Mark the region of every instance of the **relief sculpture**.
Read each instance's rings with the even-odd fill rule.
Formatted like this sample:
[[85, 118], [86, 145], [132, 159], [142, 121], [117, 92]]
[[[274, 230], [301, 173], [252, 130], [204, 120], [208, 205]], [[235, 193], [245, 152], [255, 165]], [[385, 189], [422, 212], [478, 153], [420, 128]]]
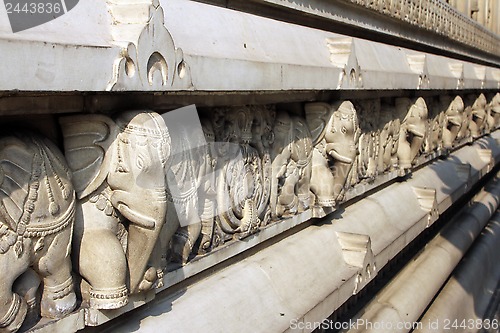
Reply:
[[423, 98], [421, 97], [413, 102], [408, 98], [400, 98], [396, 100], [396, 108], [401, 115], [406, 115], [403, 119], [400, 126], [400, 131], [398, 147], [398, 159], [400, 169], [410, 169], [421, 149], [425, 139], [427, 131], [427, 124], [428, 112], [426, 104]]
[[398, 161], [397, 154], [399, 146], [400, 128], [400, 121], [398, 118], [394, 118], [392, 113], [393, 109], [385, 106], [382, 110], [380, 119], [383, 126], [380, 135], [378, 151], [378, 162], [377, 164], [379, 173], [382, 173], [386, 171], [392, 170], [398, 167]]
[[[207, 252], [218, 242], [214, 239], [216, 207], [216, 169], [217, 159], [214, 142], [215, 137], [210, 122], [205, 118], [201, 120], [200, 141], [205, 141], [200, 145], [194, 144], [194, 129], [187, 125], [176, 124], [172, 128], [172, 151], [177, 153], [172, 155], [167, 167], [167, 176], [169, 180], [168, 200], [176, 211], [169, 209], [167, 213], [169, 224], [173, 223], [181, 226], [175, 233], [171, 246], [171, 258], [174, 262], [185, 264], [191, 254], [202, 254]], [[176, 192], [172, 188], [171, 184], [175, 184]], [[167, 234], [166, 241], [171, 238]]]
[[450, 98], [446, 97], [442, 98], [442, 103], [446, 110], [444, 114], [443, 129], [443, 136], [442, 134], [444, 148], [452, 148], [459, 134], [462, 125], [462, 121], [464, 109], [464, 104], [462, 99], [460, 96], [456, 96], [450, 103]]
[[266, 180], [267, 175], [262, 172], [269, 169], [262, 167], [262, 160], [257, 149], [251, 146], [253, 136], [252, 131], [254, 119], [254, 112], [247, 107], [218, 110], [213, 114], [212, 123], [218, 146], [218, 162], [220, 173], [217, 180], [217, 207], [219, 227], [226, 235], [234, 235], [238, 238], [243, 238], [257, 231], [261, 224], [266, 224], [265, 219], [269, 218], [268, 208], [270, 182]]
[[74, 183], [78, 198], [73, 247], [73, 263], [77, 271], [90, 286], [88, 293], [91, 308], [110, 309], [121, 307], [128, 303], [128, 294], [150, 288], [156, 280], [158, 267], [148, 266], [155, 245], [165, 221], [167, 203], [166, 199], [165, 168], [170, 152], [170, 139], [164, 121], [158, 114], [151, 112], [129, 111], [118, 114], [115, 118], [98, 115], [72, 116], [61, 118], [60, 122], [64, 137], [65, 154], [74, 176]]
[[60, 318], [70, 313], [75, 308], [77, 301], [73, 286], [70, 252], [75, 211], [75, 196], [68, 167], [62, 155], [52, 143], [37, 135], [23, 132], [0, 138], [0, 270], [1, 274], [0, 317], [0, 332], [15, 332], [20, 328], [26, 316], [37, 309], [37, 289], [41, 283], [43, 288], [40, 306], [41, 316], [51, 318]]
[[254, 234], [273, 223], [287, 223], [287, 219], [315, 207], [334, 207], [362, 191], [373, 189], [381, 177], [383, 183], [410, 172], [413, 167], [457, 147], [466, 141], [492, 131], [500, 126], [500, 94], [470, 95], [463, 100], [460, 96], [444, 96], [382, 98], [330, 103], [318, 102], [299, 104], [259, 105], [202, 109], [199, 115], [194, 108], [197, 135], [190, 121], [184, 128], [172, 117], [174, 110], [161, 115], [151, 111], [124, 111], [111, 116], [95, 114], [63, 116], [59, 118], [63, 139], [64, 155], [49, 141], [38, 135], [22, 131], [0, 138], [0, 261], [2, 293], [0, 297], [0, 332], [14, 332], [37, 317], [60, 318], [72, 312], [77, 304], [95, 309], [116, 309], [127, 305], [130, 295], [163, 285], [164, 272], [197, 259], [228, 242], [237, 241]]
[[357, 146], [360, 133], [356, 112], [353, 105], [349, 100], [332, 105], [324, 103], [310, 103], [305, 106], [306, 120], [312, 135], [314, 148], [312, 160], [311, 191], [316, 195], [316, 204], [321, 206], [332, 207], [342, 200], [346, 187], [350, 185], [350, 180], [352, 176], [353, 163], [358, 153]]
[[480, 94], [480, 96], [474, 100], [475, 96], [468, 96], [470, 101], [475, 100], [472, 104], [471, 109], [471, 122], [469, 123], [469, 127], [472, 137], [476, 138], [484, 134], [486, 130], [487, 120], [486, 106], [487, 102], [484, 94]]
[[497, 129], [500, 125], [500, 93], [497, 93], [492, 99], [489, 106], [490, 108], [491, 115], [493, 118], [494, 129]]
[[290, 116], [286, 111], [280, 111], [276, 117], [274, 129], [274, 136], [275, 138], [272, 150], [272, 168], [271, 199], [270, 201], [272, 216], [274, 220], [284, 216], [290, 216], [304, 211], [309, 208], [311, 204], [310, 185], [309, 183], [312, 170], [312, 142], [308, 127], [302, 119], [296, 116]]

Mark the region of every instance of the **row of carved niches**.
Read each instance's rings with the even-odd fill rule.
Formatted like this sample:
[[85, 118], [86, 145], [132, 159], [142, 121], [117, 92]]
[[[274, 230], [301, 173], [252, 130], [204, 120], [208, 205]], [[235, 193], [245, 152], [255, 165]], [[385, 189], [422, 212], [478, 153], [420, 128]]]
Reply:
[[334, 208], [345, 200], [345, 194], [357, 184], [371, 182], [387, 173], [406, 174], [424, 157], [440, 155], [500, 127], [500, 94], [488, 95], [441, 96], [410, 98], [389, 98], [306, 103], [292, 107], [269, 105], [201, 109], [184, 127], [172, 117], [176, 111], [161, 114], [151, 111], [124, 111], [112, 116], [93, 114], [63, 116], [59, 118], [64, 153], [44, 137], [27, 131], [5, 132], [0, 140], [0, 287], [0, 331], [11, 332], [18, 330], [25, 320], [31, 323], [39, 317], [60, 318], [74, 310], [77, 305], [99, 309], [116, 309], [126, 305], [130, 295], [162, 286], [167, 264], [184, 265], [197, 256], [207, 256], [216, 248], [228, 245], [276, 223], [286, 223], [292, 217], [316, 208]]

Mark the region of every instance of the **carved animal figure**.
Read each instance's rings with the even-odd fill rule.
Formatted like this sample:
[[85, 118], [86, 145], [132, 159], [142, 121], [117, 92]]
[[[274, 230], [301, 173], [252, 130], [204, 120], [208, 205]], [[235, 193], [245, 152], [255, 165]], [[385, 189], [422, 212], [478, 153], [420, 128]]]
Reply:
[[448, 104], [448, 105], [444, 114], [445, 116], [443, 124], [443, 136], [442, 134], [444, 148], [452, 148], [457, 138], [461, 128], [462, 124], [464, 108], [464, 104], [462, 99], [460, 96], [456, 96], [451, 102], [445, 98], [442, 102], [444, 104]]
[[426, 104], [423, 98], [420, 98], [413, 102], [407, 98], [400, 98], [396, 100], [396, 106], [400, 113], [401, 114], [406, 114], [400, 125], [400, 132], [398, 148], [398, 153], [399, 167], [402, 169], [410, 169], [424, 142], [427, 131], [427, 124], [428, 112]]
[[270, 203], [271, 209], [271, 216], [275, 219], [283, 216], [290, 215], [305, 211], [311, 205], [310, 184], [310, 180], [312, 169], [312, 141], [310, 132], [303, 120], [298, 117], [292, 117], [285, 110], [278, 113], [273, 130], [275, 139], [272, 146], [271, 155], [272, 162], [271, 193]]
[[189, 127], [184, 132], [177, 129], [176, 136], [172, 138], [174, 151], [180, 152], [172, 156], [168, 169], [169, 181], [169, 185], [176, 184], [176, 192], [169, 191], [169, 201], [173, 202], [178, 213], [173, 218], [178, 220], [181, 213], [183, 221], [180, 228], [176, 232], [173, 239], [171, 248], [173, 261], [185, 264], [198, 240], [200, 241], [198, 252], [203, 253], [209, 250], [212, 245], [212, 239], [214, 235], [215, 202], [216, 196], [215, 190], [216, 184], [216, 165], [217, 161], [214, 149], [214, 133], [208, 120], [202, 118], [201, 123], [205, 138], [206, 144], [195, 148], [181, 147], [190, 141]]
[[[25, 298], [21, 295], [12, 292], [13, 284], [25, 284], [17, 289], [37, 291], [40, 277], [43, 282], [43, 290], [41, 302], [41, 316], [52, 318], [60, 318], [70, 313], [76, 306], [76, 299], [71, 272], [72, 268], [70, 256], [72, 233], [75, 211], [75, 196], [68, 167], [62, 155], [52, 143], [38, 135], [24, 132], [0, 138], [0, 322], [0, 332], [15, 332], [20, 328], [29, 309]], [[34, 305], [30, 299], [30, 306]]]
[[490, 113], [493, 118], [494, 122], [493, 121], [494, 124], [492, 130], [497, 129], [500, 125], [500, 93], [497, 93], [493, 98], [490, 103]]
[[312, 161], [311, 190], [316, 196], [316, 203], [321, 206], [331, 207], [343, 199], [343, 195], [351, 177], [351, 173], [354, 161], [358, 153], [357, 147], [360, 131], [355, 108], [349, 100], [332, 105], [324, 103], [310, 103], [305, 106], [306, 120], [312, 135], [314, 147]]
[[[158, 267], [147, 267], [165, 220], [167, 204], [166, 195], [165, 166], [170, 154], [170, 138], [163, 120], [157, 113], [142, 111], [128, 111], [120, 113], [112, 118], [102, 115], [69, 116], [60, 119], [64, 140], [65, 154], [74, 176], [74, 183], [78, 198], [74, 237], [74, 260], [75, 268], [90, 285], [90, 305], [95, 308], [106, 309], [118, 308], [127, 304], [129, 291], [133, 293], [150, 288], [156, 280]], [[174, 225], [168, 234], [172, 235], [178, 227]]]
[[484, 94], [480, 94], [478, 98], [474, 102], [472, 105], [471, 114], [471, 121], [469, 124], [470, 133], [474, 139], [484, 134], [486, 130], [487, 120], [486, 106], [487, 102]]
[[378, 170], [382, 173], [388, 170], [395, 168], [398, 164], [397, 157], [397, 153], [399, 144], [400, 128], [400, 121], [398, 118], [392, 119], [390, 111], [383, 113], [386, 117], [382, 117], [382, 121], [385, 122], [384, 126], [381, 131], [380, 135], [378, 153]]

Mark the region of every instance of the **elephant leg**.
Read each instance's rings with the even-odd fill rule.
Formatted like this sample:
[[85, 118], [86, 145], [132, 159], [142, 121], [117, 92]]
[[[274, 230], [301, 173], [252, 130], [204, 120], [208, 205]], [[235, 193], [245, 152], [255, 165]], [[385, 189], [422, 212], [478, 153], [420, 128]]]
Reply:
[[333, 194], [336, 201], [341, 201], [343, 198], [343, 196], [346, 185], [350, 185], [349, 178], [351, 174], [351, 170], [353, 166], [352, 164], [336, 162], [334, 169]]
[[212, 245], [212, 243], [214, 232], [215, 223], [214, 219], [215, 215], [215, 204], [214, 200], [206, 199], [203, 206], [203, 212], [201, 215], [201, 237], [199, 253], [207, 253]]
[[23, 297], [26, 302], [28, 306], [28, 311], [27, 316], [25, 320], [29, 322], [34, 321], [38, 318], [40, 310], [37, 307], [38, 290], [40, 286], [40, 277], [33, 269], [29, 268], [15, 281], [13, 288], [14, 292], [19, 295]]
[[[26, 301], [22, 297], [17, 294], [13, 293], [12, 288], [15, 281], [29, 266], [29, 259], [26, 251], [18, 259], [12, 246], [6, 253], [0, 254], [0, 270], [2, 273], [2, 278], [0, 286], [0, 332], [16, 332], [21, 326], [26, 316], [28, 308]], [[29, 248], [29, 244], [26, 240], [24, 247], [25, 249]]]
[[295, 189], [296, 181], [295, 177], [291, 178], [292, 177], [286, 177], [284, 183], [282, 186], [280, 195], [278, 196], [277, 215], [279, 217], [287, 215], [293, 215], [297, 213], [299, 204], [297, 194], [296, 196]]
[[124, 250], [120, 242], [113, 231], [109, 229], [90, 229], [85, 231], [80, 235], [76, 234], [77, 238], [74, 241], [74, 251], [73, 256], [79, 272], [89, 283], [91, 287], [90, 292], [90, 303], [91, 307], [99, 309], [114, 309], [122, 307], [128, 303], [128, 294], [126, 285], [127, 269], [127, 264]]
[[70, 245], [72, 233], [72, 228], [68, 227], [52, 237], [45, 237], [44, 242], [48, 248], [34, 264], [33, 268], [43, 279], [44, 286], [41, 303], [41, 313], [43, 317], [54, 318], [61, 318], [72, 312], [75, 309], [77, 300], [74, 290], [73, 281], [71, 273]]
[[173, 237], [173, 244], [172, 249], [173, 251], [174, 261], [179, 262], [183, 264], [187, 263], [190, 254], [197, 240], [201, 233], [202, 227], [201, 222], [197, 222], [184, 227], [179, 228], [175, 233]]
[[398, 150], [398, 154], [397, 152], [399, 163], [399, 167], [402, 169], [407, 169], [411, 168], [411, 162], [412, 164], [411, 155], [411, 148], [409, 142], [405, 140], [400, 140]]
[[299, 201], [299, 207], [298, 211], [303, 212], [310, 208], [311, 203], [310, 182], [312, 168], [310, 164], [308, 164], [302, 169], [302, 174], [298, 182], [297, 193]]

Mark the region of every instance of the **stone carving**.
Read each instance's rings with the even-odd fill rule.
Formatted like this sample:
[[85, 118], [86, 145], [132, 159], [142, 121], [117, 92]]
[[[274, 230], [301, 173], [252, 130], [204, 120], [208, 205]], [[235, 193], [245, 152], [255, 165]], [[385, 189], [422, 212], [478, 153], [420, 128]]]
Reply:
[[[360, 124], [361, 134], [359, 140], [359, 154], [355, 163], [358, 172], [353, 174], [353, 182], [356, 183], [363, 179], [371, 181], [375, 178], [379, 169], [377, 163], [377, 157], [379, 154], [379, 148], [381, 132], [378, 127], [378, 120], [381, 115], [381, 104], [379, 99], [362, 100], [356, 104], [356, 109], [359, 112], [358, 117], [360, 120]], [[381, 168], [380, 171], [384, 172]]]
[[396, 100], [396, 108], [401, 115], [406, 114], [401, 123], [397, 155], [400, 169], [410, 169], [424, 142], [427, 131], [427, 124], [428, 112], [426, 104], [423, 98], [421, 97], [413, 102], [408, 98], [400, 98]]
[[398, 165], [398, 161], [397, 154], [399, 145], [400, 127], [400, 119], [391, 117], [391, 110], [384, 110], [381, 114], [381, 120], [384, 125], [380, 133], [378, 152], [378, 170], [380, 173], [396, 168]]
[[462, 99], [460, 96], [456, 96], [450, 103], [450, 99], [446, 96], [442, 98], [442, 104], [448, 105], [444, 114], [443, 129], [443, 136], [442, 134], [444, 148], [452, 148], [459, 134], [460, 130], [462, 126], [464, 108], [464, 104]]
[[350, 0], [351, 3], [363, 6], [384, 15], [389, 15], [414, 26], [431, 31], [435, 33], [488, 52], [493, 53], [499, 48], [500, 40], [494, 33], [485, 29], [469, 18], [461, 14], [454, 8], [440, 0], [421, 0], [417, 2], [406, 0], [392, 0], [390, 3], [386, 0]]
[[358, 152], [357, 147], [360, 132], [356, 112], [353, 105], [349, 100], [332, 105], [321, 103], [310, 103], [305, 105], [306, 119], [312, 135], [314, 148], [312, 160], [311, 191], [316, 195], [316, 204], [327, 207], [332, 207], [342, 200], [346, 187], [349, 186], [354, 162]]
[[[485, 133], [487, 128], [487, 117], [486, 106], [487, 102], [484, 94], [480, 94], [480, 96], [476, 99], [472, 105], [471, 112], [471, 122], [469, 123], [469, 127], [471, 134], [473, 138], [479, 137]], [[473, 99], [475, 97], [471, 96], [469, 99]]]
[[[0, 332], [15, 332], [20, 328], [28, 312], [35, 309], [38, 285], [43, 281], [43, 289], [40, 308], [42, 317], [60, 318], [68, 314], [75, 308], [77, 300], [73, 289], [72, 270], [70, 255], [73, 225], [75, 212], [75, 196], [68, 167], [62, 155], [52, 143], [38, 135], [23, 131], [0, 139], [0, 269], [1, 273], [0, 318]], [[13, 284], [18, 293], [13, 293]]]
[[128, 302], [128, 293], [150, 288], [156, 280], [157, 267], [147, 267], [165, 220], [167, 205], [165, 187], [165, 166], [170, 153], [170, 138], [163, 120], [158, 114], [151, 112], [129, 111], [118, 114], [115, 118], [98, 115], [93, 115], [62, 117], [60, 121], [63, 132], [65, 152], [69, 165], [74, 174], [74, 183], [78, 198], [74, 237], [74, 263], [78, 272], [90, 285], [89, 297], [91, 307], [103, 309], [119, 308]]
[[175, 47], [174, 40], [164, 25], [164, 11], [157, 0], [148, 0], [135, 3], [127, 1], [106, 0], [113, 22], [111, 31], [113, 43], [121, 47], [121, 54], [115, 61], [113, 67], [113, 75], [107, 88], [109, 90], [162, 90], [175, 88], [188, 89], [192, 87], [191, 76], [189, 66], [185, 61], [182, 49]]
[[442, 139], [443, 131], [444, 114], [441, 110], [439, 101], [436, 99], [429, 99], [428, 106], [429, 104], [428, 124], [427, 129], [428, 133], [427, 133], [424, 141], [423, 150], [424, 154], [430, 154], [434, 152], [438, 152], [442, 150], [443, 146], [443, 137]]
[[216, 214], [216, 175], [217, 157], [213, 143], [215, 138], [211, 124], [207, 119], [202, 119], [201, 124], [206, 144], [195, 147], [190, 146], [193, 140], [192, 128], [172, 129], [173, 152], [178, 152], [172, 156], [168, 165], [169, 185], [176, 184], [177, 192], [169, 191], [168, 199], [177, 209], [176, 215], [168, 212], [167, 220], [174, 219], [175, 224], [179, 225], [179, 213], [184, 221], [181, 228], [176, 231], [171, 246], [173, 262], [186, 263], [193, 249], [197, 247], [197, 253], [206, 253], [214, 244], [214, 218]]
[[272, 148], [272, 173], [270, 205], [273, 219], [302, 212], [309, 208], [311, 204], [310, 185], [310, 180], [312, 169], [312, 142], [308, 127], [302, 119], [296, 116], [290, 116], [286, 111], [280, 111], [276, 117], [274, 129], [274, 135], [275, 139]]
[[[217, 202], [219, 227], [226, 234], [236, 234], [238, 238], [243, 238], [257, 231], [262, 221], [269, 218], [269, 188], [270, 182], [262, 171], [270, 168], [262, 168], [262, 161], [257, 150], [250, 145], [254, 135], [252, 133], [254, 114], [250, 107], [220, 109], [213, 113], [212, 124], [219, 147], [218, 162], [221, 172], [217, 180]], [[240, 154], [242, 158], [230, 158]]]
[[489, 108], [490, 106], [490, 113], [493, 119], [494, 129], [497, 129], [500, 125], [500, 93], [497, 93], [493, 98], [490, 103]]

